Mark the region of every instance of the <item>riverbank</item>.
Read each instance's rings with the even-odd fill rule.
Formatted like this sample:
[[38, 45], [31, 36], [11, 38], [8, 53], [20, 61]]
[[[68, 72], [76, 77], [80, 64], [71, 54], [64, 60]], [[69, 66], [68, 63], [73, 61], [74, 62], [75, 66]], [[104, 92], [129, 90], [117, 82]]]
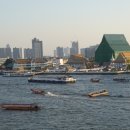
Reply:
[[40, 72], [35, 74], [38, 75], [67, 75], [65, 74], [72, 75], [111, 75], [124, 74], [130, 74], [130, 71], [118, 71], [116, 72]]

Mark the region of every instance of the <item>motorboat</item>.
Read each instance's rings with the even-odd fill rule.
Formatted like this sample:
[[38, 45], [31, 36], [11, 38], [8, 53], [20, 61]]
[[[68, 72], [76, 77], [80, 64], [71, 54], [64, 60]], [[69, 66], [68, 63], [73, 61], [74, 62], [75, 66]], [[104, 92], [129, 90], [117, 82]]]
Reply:
[[129, 79], [125, 77], [116, 77], [112, 79], [114, 80], [112, 81], [124, 82], [129, 82], [130, 80], [130, 79]]
[[28, 82], [32, 82], [41, 83], [64, 83], [62, 84], [69, 83], [75, 83], [76, 81], [76, 79], [71, 76], [61, 76], [59, 77], [32, 77], [28, 78]]
[[95, 83], [100, 82], [100, 79], [96, 78], [91, 78], [90, 81]]
[[104, 90], [95, 91], [88, 94], [89, 97], [93, 97], [102, 96], [109, 96], [109, 94], [107, 90], [103, 89]]
[[43, 89], [35, 88], [30, 90], [33, 92], [31, 93], [38, 94], [45, 95], [46, 93]]
[[1, 104], [0, 107], [1, 109], [8, 110], [14, 110], [27, 111], [36, 111], [40, 109], [40, 107], [38, 105], [34, 104]]

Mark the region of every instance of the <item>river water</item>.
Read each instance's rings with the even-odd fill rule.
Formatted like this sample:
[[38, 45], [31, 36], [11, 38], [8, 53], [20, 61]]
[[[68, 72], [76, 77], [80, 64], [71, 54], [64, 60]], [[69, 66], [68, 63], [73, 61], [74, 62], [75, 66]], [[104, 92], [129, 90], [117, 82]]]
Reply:
[[[37, 103], [42, 109], [38, 111], [12, 111], [0, 110], [0, 130], [130, 130], [130, 82], [125, 83], [121, 83], [113, 81], [114, 75], [73, 75], [73, 77], [77, 79], [77, 82], [73, 84], [58, 84], [36, 83], [28, 83], [27, 78], [23, 77], [4, 77], [0, 76], [0, 103]], [[108, 89], [110, 96], [105, 97], [101, 97], [91, 98], [83, 95], [96, 90], [100, 90], [103, 89]], [[50, 93], [44, 96], [40, 95], [32, 94], [30, 90], [32, 88], [41, 88]], [[91, 77], [96, 78], [101, 78], [101, 83], [94, 83], [90, 82]], [[130, 75], [122, 75], [127, 77]]]

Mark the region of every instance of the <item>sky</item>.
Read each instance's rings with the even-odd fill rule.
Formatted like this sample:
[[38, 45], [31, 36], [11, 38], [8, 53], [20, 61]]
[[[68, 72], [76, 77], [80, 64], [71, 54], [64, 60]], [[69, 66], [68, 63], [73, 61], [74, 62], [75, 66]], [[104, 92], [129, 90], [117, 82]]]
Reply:
[[75, 40], [79, 42], [79, 48], [85, 48], [96, 44], [100, 44], [103, 34], [124, 34], [128, 42], [130, 43], [130, 0], [0, 0], [0, 48], [5, 47], [9, 43], [12, 49], [14, 47], [31, 48], [32, 45], [31, 40], [35, 37], [43, 41], [43, 47], [44, 55], [53, 55], [53, 51], [57, 46], [66, 47], [71, 47], [71, 42]]

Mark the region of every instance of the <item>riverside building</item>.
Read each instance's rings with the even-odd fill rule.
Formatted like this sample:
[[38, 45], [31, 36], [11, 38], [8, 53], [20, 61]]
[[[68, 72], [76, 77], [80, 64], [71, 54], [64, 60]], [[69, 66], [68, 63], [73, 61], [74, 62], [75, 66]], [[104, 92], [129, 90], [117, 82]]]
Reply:
[[127, 41], [124, 35], [122, 34], [104, 34], [104, 35], [100, 44], [97, 49], [95, 53], [95, 60], [98, 64], [102, 65], [104, 64], [108, 64], [112, 62], [110, 61], [114, 61], [117, 57], [119, 53], [124, 52], [130, 52], [130, 46]]

